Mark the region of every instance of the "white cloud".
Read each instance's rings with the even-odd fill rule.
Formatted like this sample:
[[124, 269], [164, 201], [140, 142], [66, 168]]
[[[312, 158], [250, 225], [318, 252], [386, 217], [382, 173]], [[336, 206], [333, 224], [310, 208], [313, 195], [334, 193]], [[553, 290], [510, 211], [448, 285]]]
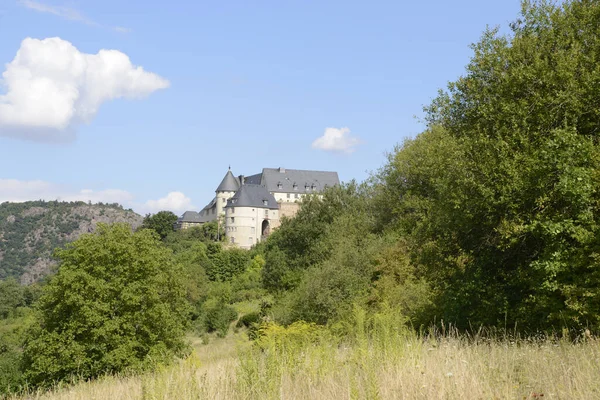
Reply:
[[170, 192], [164, 197], [157, 200], [149, 200], [144, 203], [136, 202], [134, 196], [128, 191], [116, 189], [110, 189], [94, 191], [89, 189], [75, 190], [69, 187], [39, 180], [24, 181], [13, 179], [0, 179], [0, 202], [22, 202], [36, 200], [82, 201], [96, 203], [100, 202], [107, 203], [119, 203], [125, 208], [130, 208], [142, 215], [167, 210], [180, 214], [185, 211], [195, 209], [190, 198], [179, 192]]
[[23, 6], [37, 12], [51, 14], [67, 20], [79, 22], [91, 26], [111, 29], [117, 32], [123, 33], [127, 33], [131, 31], [130, 29], [117, 26], [109, 27], [104, 26], [92, 20], [73, 8], [64, 6], [54, 6], [31, 0], [19, 0], [19, 3]]
[[165, 210], [172, 211], [177, 214], [189, 210], [195, 209], [190, 198], [186, 197], [182, 192], [171, 192], [165, 197], [161, 198], [157, 200], [150, 200], [145, 203], [142, 208], [149, 213], [155, 213], [159, 211]]
[[362, 142], [356, 137], [350, 136], [350, 128], [334, 128], [330, 127], [325, 129], [324, 135], [316, 139], [312, 144], [313, 148], [322, 150], [335, 152], [350, 153], [354, 152], [356, 146]]
[[23, 41], [13, 61], [7, 65], [1, 82], [6, 89], [6, 94], [0, 96], [0, 135], [43, 141], [62, 141], [72, 139], [76, 126], [82, 123], [88, 123], [93, 119], [102, 103], [118, 98], [135, 99], [145, 97], [157, 90], [167, 88], [169, 84], [168, 80], [133, 65], [127, 55], [116, 50], [101, 50], [96, 54], [82, 53], [69, 42], [58, 38], [50, 38], [42, 40], [28, 38]]

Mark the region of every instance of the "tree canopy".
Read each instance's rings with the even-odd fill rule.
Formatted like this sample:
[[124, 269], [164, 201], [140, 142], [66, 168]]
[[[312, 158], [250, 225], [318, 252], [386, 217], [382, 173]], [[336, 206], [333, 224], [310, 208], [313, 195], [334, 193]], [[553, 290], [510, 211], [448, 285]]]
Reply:
[[127, 224], [110, 225], [98, 225], [98, 233], [85, 235], [56, 253], [61, 262], [58, 272], [45, 287], [37, 306], [36, 322], [28, 332], [24, 347], [24, 361], [26, 377], [31, 383], [40, 384], [66, 379], [73, 375], [82, 378], [91, 378], [102, 374], [142, 368], [162, 361], [167, 362], [174, 356], [183, 354], [187, 348], [183, 337], [190, 311], [185, 295], [181, 267], [173, 262], [170, 250], [164, 247], [151, 230], [143, 230], [133, 233]]
[[503, 37], [494, 29], [485, 32], [480, 42], [473, 45], [474, 55], [468, 66], [466, 75], [451, 83], [447, 92], [442, 92], [427, 110], [428, 130], [393, 152], [382, 173], [381, 220], [411, 236], [413, 260], [436, 288], [437, 316], [460, 324], [525, 325], [532, 329], [542, 329], [553, 326], [599, 326], [600, 288], [598, 256], [600, 233], [597, 219], [600, 209], [600, 154], [598, 145], [600, 121], [598, 84], [600, 80], [600, 3], [591, 1], [570, 1], [559, 5], [544, 1], [525, 1], [520, 18], [512, 24], [512, 34]]
[[155, 214], [147, 214], [144, 218], [141, 229], [152, 229], [163, 239], [170, 233], [174, 231], [174, 225], [178, 219], [177, 215], [170, 211], [160, 211]]

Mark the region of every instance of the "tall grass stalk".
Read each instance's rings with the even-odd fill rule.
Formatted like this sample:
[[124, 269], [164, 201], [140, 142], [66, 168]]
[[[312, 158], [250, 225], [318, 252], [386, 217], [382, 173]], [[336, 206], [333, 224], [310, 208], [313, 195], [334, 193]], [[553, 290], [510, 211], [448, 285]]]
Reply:
[[49, 392], [28, 394], [29, 399], [71, 400], [82, 399], [340, 399], [600, 399], [600, 341], [591, 337], [575, 342], [565, 338], [545, 337], [514, 339], [509, 336], [461, 335], [449, 328], [423, 335], [406, 328], [401, 317], [388, 312], [368, 316], [361, 309], [356, 309], [352, 321], [330, 329], [302, 323], [285, 328], [275, 325], [263, 327], [261, 338], [253, 345], [239, 342], [239, 337], [232, 337], [199, 347], [197, 355], [174, 366], [136, 377], [111, 377]]

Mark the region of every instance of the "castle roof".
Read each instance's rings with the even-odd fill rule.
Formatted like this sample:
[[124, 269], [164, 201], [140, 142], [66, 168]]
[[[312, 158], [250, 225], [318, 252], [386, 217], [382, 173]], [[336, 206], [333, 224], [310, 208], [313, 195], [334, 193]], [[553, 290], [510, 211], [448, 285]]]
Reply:
[[337, 172], [301, 170], [297, 170], [280, 168], [263, 168], [261, 176], [261, 184], [266, 186], [269, 192], [290, 193], [310, 193], [323, 191], [325, 188], [335, 186], [340, 184], [339, 178]]
[[193, 211], [186, 211], [178, 220], [178, 222], [200, 223], [201, 223], [209, 221], [208, 220], [207, 218], [202, 216], [200, 213]]
[[225, 176], [216, 190], [216, 192], [233, 192], [237, 191], [240, 186], [240, 182], [232, 173], [229, 169]]
[[244, 184], [240, 188], [232, 198], [228, 200], [226, 208], [233, 207], [250, 207], [274, 209], [278, 209], [278, 205], [273, 195], [269, 192], [265, 186], [253, 184]]

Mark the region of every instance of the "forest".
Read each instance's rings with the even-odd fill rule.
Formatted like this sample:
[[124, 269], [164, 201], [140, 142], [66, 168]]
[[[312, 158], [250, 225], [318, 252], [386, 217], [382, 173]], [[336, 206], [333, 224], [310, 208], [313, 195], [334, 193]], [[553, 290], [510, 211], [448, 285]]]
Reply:
[[[534, 398], [551, 386], [555, 398], [590, 398], [598, 396], [598, 343], [595, 338], [600, 329], [600, 141], [600, 2], [575, 0], [557, 4], [544, 1], [524, 1], [520, 16], [510, 25], [511, 34], [501, 35], [496, 27], [485, 30], [463, 75], [447, 85], [425, 109], [425, 131], [391, 149], [382, 167], [365, 182], [349, 182], [305, 199], [296, 217], [284, 220], [268, 239], [247, 252], [224, 244], [215, 224], [173, 232], [174, 215], [167, 212], [147, 216], [141, 228], [134, 231], [126, 224], [105, 225], [55, 253], [60, 265], [55, 275], [42, 285], [22, 286], [9, 279], [0, 283], [0, 394], [54, 389], [58, 383], [83, 382], [142, 374], [142, 392], [165, 399], [197, 378], [185, 377], [198, 352], [190, 337], [207, 349], [243, 332], [247, 342], [231, 366], [238, 376], [211, 394], [215, 398], [280, 398], [286, 389], [290, 398], [304, 398], [293, 388], [309, 381], [324, 390], [311, 398], [324, 398], [335, 391], [332, 381], [344, 388], [343, 398]], [[498, 363], [499, 372], [487, 374], [452, 388], [446, 382], [457, 373], [444, 371], [436, 389], [413, 388], [407, 393], [385, 391], [397, 383], [380, 366], [421, 370], [433, 354], [454, 346], [453, 361], [478, 366], [467, 371], [476, 374], [490, 367], [480, 359]], [[160, 368], [175, 363], [175, 386], [161, 386]], [[204, 398], [210, 385], [198, 384], [183, 397]], [[491, 384], [492, 376], [505, 376], [505, 381]], [[533, 387], [543, 381], [547, 388]]]

